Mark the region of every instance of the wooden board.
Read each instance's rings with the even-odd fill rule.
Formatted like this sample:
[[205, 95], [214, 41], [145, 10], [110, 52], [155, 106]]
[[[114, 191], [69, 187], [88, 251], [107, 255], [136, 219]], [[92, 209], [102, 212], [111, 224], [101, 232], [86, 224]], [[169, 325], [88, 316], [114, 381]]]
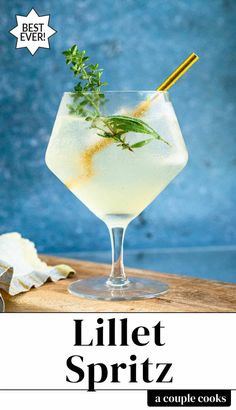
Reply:
[[209, 281], [195, 278], [135, 269], [126, 269], [128, 275], [142, 276], [159, 279], [169, 284], [170, 289], [166, 294], [159, 298], [135, 301], [97, 301], [79, 298], [68, 293], [67, 289], [69, 284], [77, 279], [87, 278], [93, 275], [97, 276], [108, 275], [110, 270], [110, 266], [101, 264], [76, 260], [59, 258], [48, 256], [41, 257], [49, 264], [54, 265], [64, 263], [73, 267], [76, 271], [76, 275], [68, 279], [59, 281], [55, 283], [50, 282], [37, 289], [33, 289], [28, 292], [12, 297], [5, 293], [3, 294], [6, 304], [6, 311], [9, 312], [236, 312], [236, 285], [227, 283]]

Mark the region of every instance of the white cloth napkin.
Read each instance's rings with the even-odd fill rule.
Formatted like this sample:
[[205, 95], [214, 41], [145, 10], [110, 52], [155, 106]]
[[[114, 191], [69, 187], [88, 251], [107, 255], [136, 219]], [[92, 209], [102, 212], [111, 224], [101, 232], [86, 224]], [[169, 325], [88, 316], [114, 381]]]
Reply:
[[[11, 295], [15, 295], [19, 293], [28, 291], [33, 287], [39, 287], [44, 284], [47, 280], [55, 281], [66, 278], [71, 274], [75, 273], [73, 269], [66, 265], [49, 266], [44, 262], [39, 259], [34, 243], [29, 240], [22, 237], [19, 233], [14, 232], [0, 235], [0, 288], [7, 292]], [[0, 313], [4, 308], [4, 303], [0, 294]]]

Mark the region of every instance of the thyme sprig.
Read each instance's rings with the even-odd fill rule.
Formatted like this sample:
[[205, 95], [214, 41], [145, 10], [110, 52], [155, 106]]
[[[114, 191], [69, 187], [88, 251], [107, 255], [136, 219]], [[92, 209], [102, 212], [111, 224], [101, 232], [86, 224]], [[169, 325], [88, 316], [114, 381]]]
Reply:
[[63, 52], [66, 60], [66, 64], [69, 65], [75, 77], [79, 77], [79, 82], [76, 84], [72, 93], [73, 103], [68, 106], [71, 114], [83, 116], [88, 121], [92, 120], [100, 115], [100, 106], [105, 103], [105, 95], [101, 91], [101, 87], [102, 87], [108, 84], [101, 81], [103, 70], [99, 68], [99, 64], [88, 64], [89, 57], [86, 54], [85, 50], [79, 51], [77, 46], [75, 45]]

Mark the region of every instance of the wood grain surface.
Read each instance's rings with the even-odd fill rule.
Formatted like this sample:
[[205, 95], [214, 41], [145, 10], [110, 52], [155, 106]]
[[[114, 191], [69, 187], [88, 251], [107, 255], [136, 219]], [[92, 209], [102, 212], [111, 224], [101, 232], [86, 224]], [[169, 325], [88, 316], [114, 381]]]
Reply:
[[55, 283], [49, 282], [37, 289], [33, 289], [28, 292], [12, 297], [2, 291], [6, 305], [6, 312], [236, 312], [236, 285], [234, 284], [204, 280], [196, 278], [136, 269], [126, 269], [128, 276], [142, 276], [159, 279], [169, 284], [170, 290], [163, 297], [146, 300], [132, 301], [96, 301], [72, 296], [67, 290], [70, 283], [78, 279], [86, 278], [92, 276], [101, 276], [108, 275], [110, 271], [110, 265], [100, 264], [84, 261], [52, 257], [53, 256], [44, 256], [41, 258], [51, 265], [64, 263], [69, 265], [76, 270], [76, 275], [68, 279], [59, 281]]

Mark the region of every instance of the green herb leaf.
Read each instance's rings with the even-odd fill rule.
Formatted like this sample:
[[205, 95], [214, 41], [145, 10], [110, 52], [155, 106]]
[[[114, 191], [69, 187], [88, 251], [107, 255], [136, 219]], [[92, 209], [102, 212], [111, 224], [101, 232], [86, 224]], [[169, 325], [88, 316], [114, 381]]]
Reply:
[[[155, 139], [160, 140], [164, 142], [169, 145], [169, 143], [165, 140], [149, 125], [140, 119], [126, 116], [117, 115], [115, 116], [105, 117], [104, 121], [107, 125], [118, 130], [123, 133], [131, 132], [140, 133], [151, 135], [155, 138], [153, 138], [148, 140], [141, 141], [137, 147], [135, 143], [132, 147], [135, 148], [144, 146], [145, 145]], [[149, 141], [145, 144], [144, 141]]]
[[148, 138], [150, 139], [143, 140], [131, 145], [132, 150], [133, 149], [142, 147], [146, 145], [155, 140], [155, 138]]
[[104, 122], [124, 132], [134, 132], [148, 134], [152, 135], [159, 138], [159, 134], [151, 127], [146, 123], [138, 118], [134, 118], [127, 116], [115, 115], [117, 116], [111, 116], [106, 118]]

